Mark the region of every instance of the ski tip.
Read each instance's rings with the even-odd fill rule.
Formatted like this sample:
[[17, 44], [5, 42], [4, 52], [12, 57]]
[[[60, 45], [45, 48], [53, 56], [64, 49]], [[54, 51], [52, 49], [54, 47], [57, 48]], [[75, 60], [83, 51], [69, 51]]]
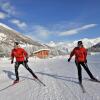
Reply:
[[46, 87], [45, 83], [43, 86]]
[[84, 93], [86, 93], [86, 90], [81, 91]]

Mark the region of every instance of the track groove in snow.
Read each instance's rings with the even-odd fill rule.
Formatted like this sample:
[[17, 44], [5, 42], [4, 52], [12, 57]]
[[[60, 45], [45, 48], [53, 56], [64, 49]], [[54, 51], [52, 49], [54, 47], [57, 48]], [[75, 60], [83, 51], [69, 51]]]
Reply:
[[[30, 74], [25, 68], [21, 66], [19, 70], [20, 80], [25, 79], [24, 81], [20, 81], [19, 83], [14, 86], [7, 88], [2, 91], [2, 89], [6, 87], [12, 83], [15, 78], [13, 65], [9, 65], [11, 64], [7, 61], [6, 62], [1, 64], [0, 71], [0, 100], [100, 100], [100, 84], [95, 82], [91, 82], [91, 81], [85, 79], [84, 77], [88, 78], [88, 76], [84, 70], [83, 73], [83, 86], [85, 87], [86, 93], [82, 93], [81, 89], [78, 83], [77, 74], [77, 72], [73, 59], [71, 63], [67, 63], [67, 59], [63, 57], [56, 57], [58, 58], [40, 60], [36, 59], [30, 59], [29, 65], [42, 82], [43, 82], [47, 85], [45, 87], [41, 84], [35, 80], [32, 80], [32, 76]], [[89, 62], [88, 62], [90, 66], [89, 65], [90, 70], [95, 74], [93, 75], [100, 77], [100, 66], [99, 68], [100, 63], [98, 64], [97, 62], [97, 64], [90, 60], [93, 60], [89, 58]], [[97, 61], [99, 61], [98, 59]], [[94, 60], [94, 57], [93, 58]]]

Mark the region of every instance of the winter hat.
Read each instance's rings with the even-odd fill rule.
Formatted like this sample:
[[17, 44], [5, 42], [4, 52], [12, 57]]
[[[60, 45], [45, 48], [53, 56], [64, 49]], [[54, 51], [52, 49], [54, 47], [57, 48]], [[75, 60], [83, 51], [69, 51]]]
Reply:
[[82, 41], [78, 41], [78, 45], [82, 45], [83, 44]]
[[18, 42], [14, 42], [15, 45], [19, 45], [19, 43]]

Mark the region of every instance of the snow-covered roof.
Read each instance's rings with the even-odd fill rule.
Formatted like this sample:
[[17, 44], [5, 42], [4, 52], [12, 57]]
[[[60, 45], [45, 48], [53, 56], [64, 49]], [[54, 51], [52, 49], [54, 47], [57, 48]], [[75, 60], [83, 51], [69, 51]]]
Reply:
[[49, 51], [51, 49], [40, 49], [38, 50], [33, 52], [33, 54], [34, 54], [41, 51], [46, 51], [44, 50]]

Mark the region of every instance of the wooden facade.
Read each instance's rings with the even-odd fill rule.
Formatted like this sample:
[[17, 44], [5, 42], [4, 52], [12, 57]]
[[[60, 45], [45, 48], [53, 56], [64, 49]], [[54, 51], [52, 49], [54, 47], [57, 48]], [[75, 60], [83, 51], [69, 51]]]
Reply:
[[36, 51], [32, 54], [35, 56], [42, 59], [43, 58], [47, 58], [49, 55], [49, 50], [47, 49], [44, 49]]

